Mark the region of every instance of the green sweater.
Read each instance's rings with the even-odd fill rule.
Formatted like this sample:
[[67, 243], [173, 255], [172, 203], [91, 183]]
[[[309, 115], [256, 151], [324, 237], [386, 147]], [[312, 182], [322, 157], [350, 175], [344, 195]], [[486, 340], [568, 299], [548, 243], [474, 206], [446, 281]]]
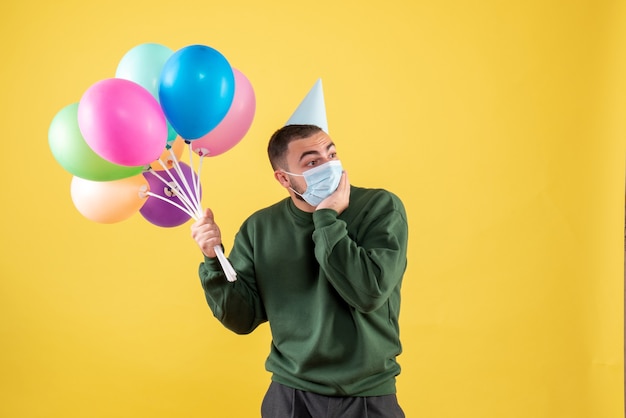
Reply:
[[255, 213], [246, 220], [236, 236], [229, 259], [237, 273], [237, 280], [231, 283], [226, 280], [216, 258], [206, 258], [198, 270], [207, 301], [216, 318], [229, 329], [240, 334], [250, 333], [261, 323], [269, 321], [272, 337], [271, 351], [265, 365], [273, 380], [290, 387], [329, 396], [381, 396], [395, 393], [395, 376], [401, 372], [395, 357], [401, 353], [398, 322], [400, 306], [400, 289], [406, 262], [408, 230], [405, 209], [397, 196], [384, 190], [352, 187], [349, 207], [340, 215], [328, 208], [309, 213], [301, 211], [288, 198]]

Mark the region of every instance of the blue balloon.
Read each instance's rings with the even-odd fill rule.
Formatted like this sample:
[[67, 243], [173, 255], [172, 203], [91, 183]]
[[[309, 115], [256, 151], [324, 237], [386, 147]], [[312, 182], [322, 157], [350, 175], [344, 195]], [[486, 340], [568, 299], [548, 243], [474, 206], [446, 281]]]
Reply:
[[231, 66], [223, 55], [215, 49], [202, 45], [192, 45], [183, 48], [174, 53], [165, 63], [161, 73], [159, 85], [159, 98], [161, 106], [166, 117], [174, 129], [183, 139], [190, 140], [197, 139], [205, 135], [218, 125], [227, 114], [234, 97], [235, 85], [234, 74]]

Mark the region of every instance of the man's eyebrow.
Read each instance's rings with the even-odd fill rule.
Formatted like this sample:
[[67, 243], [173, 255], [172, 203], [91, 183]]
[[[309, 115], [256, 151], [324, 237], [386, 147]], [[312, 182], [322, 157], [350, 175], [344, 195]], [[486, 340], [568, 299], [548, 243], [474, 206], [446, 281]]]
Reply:
[[[317, 151], [315, 150], [309, 150], [311, 151], [306, 151], [302, 153], [299, 159], [299, 161], [302, 161], [306, 156], [311, 155], [317, 155], [321, 154]], [[330, 142], [326, 149], [327, 151], [336, 145], [332, 142]]]

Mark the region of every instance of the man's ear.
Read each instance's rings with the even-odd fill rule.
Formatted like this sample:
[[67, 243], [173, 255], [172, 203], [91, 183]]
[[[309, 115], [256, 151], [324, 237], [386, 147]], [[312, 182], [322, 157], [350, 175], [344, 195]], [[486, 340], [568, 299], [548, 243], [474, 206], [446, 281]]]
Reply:
[[275, 170], [274, 172], [274, 176], [277, 181], [284, 187], [287, 188], [291, 187], [289, 179], [287, 174], [280, 170]]

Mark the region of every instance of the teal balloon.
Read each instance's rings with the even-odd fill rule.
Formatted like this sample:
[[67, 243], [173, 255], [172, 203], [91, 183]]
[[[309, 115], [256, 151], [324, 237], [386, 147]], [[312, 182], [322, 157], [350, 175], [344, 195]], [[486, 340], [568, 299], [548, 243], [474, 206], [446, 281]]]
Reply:
[[55, 159], [65, 170], [77, 177], [93, 181], [109, 181], [123, 179], [139, 174], [144, 170], [143, 166], [134, 167], [122, 166], [110, 162], [97, 155], [88, 145], [81, 134], [78, 124], [78, 102], [62, 108], [54, 117], [49, 127], [48, 136], [50, 148]]
[[168, 136], [167, 140], [168, 144], [174, 141], [175, 141], [178, 136], [178, 134], [168, 121], [167, 123], [168, 135]]
[[129, 80], [138, 84], [143, 87], [151, 93], [155, 99], [159, 100], [159, 96], [158, 92], [161, 73], [164, 66], [167, 61], [173, 53], [173, 50], [165, 46], [154, 43], [147, 43], [135, 46], [125, 54], [118, 64], [115, 77]]
[[[118, 64], [116, 71], [116, 78], [123, 78], [134, 82], [148, 90], [155, 99], [159, 102], [159, 96], [158, 92], [161, 73], [165, 64], [174, 52], [173, 50], [163, 45], [154, 43], [146, 43], [135, 46], [124, 55]], [[177, 133], [167, 120], [168, 136], [168, 141], [172, 141], [176, 139]]]

